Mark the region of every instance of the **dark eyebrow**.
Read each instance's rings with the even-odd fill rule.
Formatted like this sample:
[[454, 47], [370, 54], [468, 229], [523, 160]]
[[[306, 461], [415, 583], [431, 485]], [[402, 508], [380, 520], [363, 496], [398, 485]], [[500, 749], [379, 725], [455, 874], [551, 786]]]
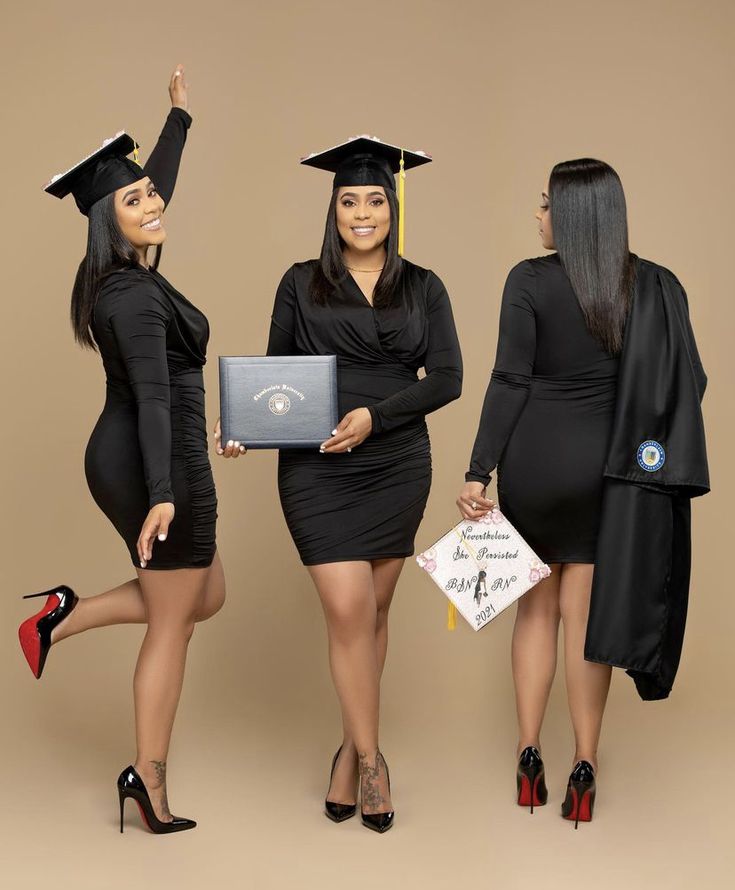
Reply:
[[[385, 197], [384, 193], [380, 191], [376, 191], [368, 193], [367, 197], [375, 197], [373, 196]], [[342, 194], [341, 198], [350, 197], [356, 198], [359, 197], [357, 193], [346, 192]]]
[[[139, 193], [142, 190], [138, 187], [130, 190], [126, 192], [123, 196], [122, 200], [124, 201], [131, 195]], [[151, 187], [155, 189], [155, 186], [150, 178], [149, 178], [147, 183], [145, 187], [147, 189]]]

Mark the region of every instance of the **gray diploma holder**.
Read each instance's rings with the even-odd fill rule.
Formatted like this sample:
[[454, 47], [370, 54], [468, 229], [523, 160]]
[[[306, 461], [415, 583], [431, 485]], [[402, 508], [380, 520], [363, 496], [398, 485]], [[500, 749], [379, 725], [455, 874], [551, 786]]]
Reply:
[[337, 356], [219, 356], [222, 444], [232, 440], [254, 449], [301, 448], [317, 447], [330, 437], [338, 422], [337, 379]]

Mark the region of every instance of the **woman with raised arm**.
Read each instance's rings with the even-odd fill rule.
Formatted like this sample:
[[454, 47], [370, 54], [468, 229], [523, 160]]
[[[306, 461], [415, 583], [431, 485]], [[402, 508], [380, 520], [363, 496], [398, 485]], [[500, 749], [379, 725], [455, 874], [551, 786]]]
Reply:
[[[66, 173], [54, 178], [45, 189], [60, 199], [71, 193], [88, 222], [87, 252], [80, 265], [72, 293], [71, 319], [77, 343], [100, 352], [107, 379], [106, 402], [86, 450], [85, 468], [91, 494], [127, 545], [137, 576], [105, 592], [82, 599], [64, 584], [43, 593], [44, 607], [19, 627], [20, 645], [35, 676], [40, 679], [51, 646], [91, 628], [130, 623], [147, 625], [134, 676], [136, 758], [118, 778], [121, 826], [126, 798], [136, 801], [150, 830], [158, 834], [194, 828], [196, 822], [171, 815], [167, 800], [167, 760], [172, 729], [183, 681], [188, 644], [196, 623], [214, 615], [225, 602], [225, 581], [215, 542], [216, 495], [208, 457], [202, 372], [209, 333], [207, 318], [157, 271], [166, 233], [162, 217], [171, 199], [191, 118], [183, 67], [177, 66], [169, 85], [172, 107], [158, 141], [144, 169], [137, 164], [137, 146], [127, 134], [119, 135]], [[134, 149], [136, 162], [127, 157]]]

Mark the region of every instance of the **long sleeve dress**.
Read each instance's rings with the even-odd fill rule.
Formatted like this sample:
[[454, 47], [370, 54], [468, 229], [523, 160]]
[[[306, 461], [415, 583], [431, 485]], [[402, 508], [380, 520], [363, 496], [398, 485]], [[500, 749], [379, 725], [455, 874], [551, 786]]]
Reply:
[[606, 352], [587, 328], [583, 313], [557, 254], [521, 262], [510, 272], [503, 294], [496, 360], [484, 403], [466, 480], [488, 483], [493, 470], [498, 469], [498, 499], [502, 511], [544, 561], [594, 563], [600, 516], [604, 462], [613, 419], [619, 359]]
[[[431, 455], [425, 416], [460, 396], [462, 371], [461, 356], [449, 298], [441, 281], [434, 273], [403, 260], [402, 299], [389, 308], [373, 308], [351, 276], [347, 277], [327, 306], [316, 305], [308, 292], [317, 259], [292, 266], [283, 277], [275, 297], [268, 347], [268, 355], [337, 355], [340, 417], [361, 406], [369, 409], [373, 423], [372, 435], [350, 452], [338, 453], [284, 449], [279, 454], [279, 492], [287, 524], [304, 565], [408, 556], [413, 553], [415, 534], [423, 515], [431, 484]], [[420, 381], [416, 372], [423, 367], [426, 373]]]
[[[202, 367], [205, 363], [209, 328], [206, 317], [157, 272], [140, 266], [115, 270], [103, 280], [95, 306], [92, 329], [106, 372], [106, 402], [86, 448], [85, 467], [88, 484], [94, 499], [124, 539], [135, 567], [139, 566], [136, 543], [148, 511], [154, 505], [167, 502], [175, 504], [175, 515], [165, 542], [156, 541], [147, 569], [168, 569], [210, 566], [215, 552], [216, 496], [208, 455]], [[191, 117], [184, 110], [176, 108], [171, 111], [144, 171], [152, 180], [167, 208], [173, 192]]]

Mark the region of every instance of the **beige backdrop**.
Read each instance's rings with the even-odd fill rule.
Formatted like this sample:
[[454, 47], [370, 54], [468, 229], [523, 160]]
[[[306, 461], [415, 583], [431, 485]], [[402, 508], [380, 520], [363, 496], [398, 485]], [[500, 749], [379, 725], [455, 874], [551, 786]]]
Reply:
[[[724, 842], [732, 836], [732, 597], [729, 542], [732, 314], [733, 4], [727, 0], [595, 0], [298, 2], [6, 3], [0, 45], [4, 177], [2, 181], [4, 447], [3, 472], [4, 616], [1, 652], [3, 801], [0, 817], [0, 884], [7, 888], [250, 887], [446, 888], [464, 882], [499, 887], [713, 887], [731, 873]], [[357, 820], [336, 827], [320, 815], [329, 759], [340, 737], [320, 608], [284, 526], [276, 491], [274, 452], [254, 453], [235, 463], [214, 462], [220, 500], [219, 541], [228, 581], [227, 608], [195, 634], [170, 764], [172, 805], [201, 823], [193, 834], [155, 839], [132, 822], [124, 837], [117, 834], [114, 779], [133, 754], [131, 676], [142, 628], [96, 631], [58, 646], [40, 684], [31, 677], [17, 646], [15, 627], [28, 611], [18, 595], [66, 581], [86, 596], [130, 577], [128, 553], [89, 496], [83, 474], [83, 451], [103, 401], [104, 380], [97, 356], [75, 349], [67, 320], [70, 286], [84, 247], [85, 225], [73, 206], [44, 196], [41, 184], [122, 126], [150, 150], [167, 110], [166, 81], [178, 61], [187, 64], [194, 120], [168, 227], [162, 272], [208, 313], [212, 326], [208, 382], [210, 428], [217, 415], [216, 355], [263, 352], [274, 289], [289, 264], [317, 254], [330, 190], [328, 176], [298, 167], [298, 157], [364, 131], [435, 154], [435, 163], [409, 176], [407, 254], [439, 272], [452, 297], [465, 359], [464, 397], [430, 419], [436, 477], [417, 546], [426, 546], [451, 523], [494, 353], [500, 292], [509, 267], [541, 252], [532, 213], [553, 162], [582, 155], [600, 156], [618, 168], [628, 195], [632, 249], [673, 269], [688, 289], [693, 322], [710, 382], [705, 405], [714, 493], [694, 504], [694, 560], [689, 627], [678, 682], [668, 702], [642, 704], [625, 675], [615, 676], [604, 734], [597, 813], [578, 833], [557, 814], [573, 751], [561, 674], [553, 694], [543, 738], [551, 804], [532, 817], [514, 805], [514, 713], [509, 663], [510, 613], [476, 636], [465, 624], [448, 635], [442, 598], [415, 564], [407, 563], [395, 603], [383, 703], [382, 745], [392, 766], [397, 827], [382, 839], [363, 830]]]

